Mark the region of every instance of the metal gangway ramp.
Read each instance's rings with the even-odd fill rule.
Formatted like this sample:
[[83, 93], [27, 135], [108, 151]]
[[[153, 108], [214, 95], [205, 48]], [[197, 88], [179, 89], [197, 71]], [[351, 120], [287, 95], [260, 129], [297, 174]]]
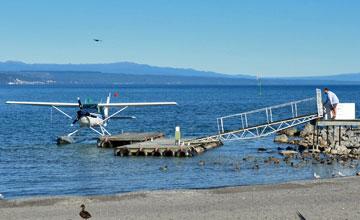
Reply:
[[280, 131], [323, 117], [323, 110], [321, 90], [316, 88], [316, 96], [300, 100], [254, 110], [236, 114], [229, 115], [217, 118], [218, 134], [206, 137], [199, 138], [191, 141], [197, 141], [199, 142], [213, 140], [229, 141], [250, 139], [264, 137]]

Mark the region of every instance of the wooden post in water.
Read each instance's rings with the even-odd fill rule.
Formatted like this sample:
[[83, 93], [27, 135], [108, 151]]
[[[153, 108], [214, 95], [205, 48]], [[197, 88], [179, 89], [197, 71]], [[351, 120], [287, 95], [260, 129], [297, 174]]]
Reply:
[[329, 126], [326, 126], [326, 135], [327, 139], [326, 142], [328, 146], [329, 144]]
[[341, 126], [339, 126], [339, 147], [341, 144]]
[[176, 126], [175, 129], [175, 145], [180, 145], [181, 137], [180, 127], [178, 126]]

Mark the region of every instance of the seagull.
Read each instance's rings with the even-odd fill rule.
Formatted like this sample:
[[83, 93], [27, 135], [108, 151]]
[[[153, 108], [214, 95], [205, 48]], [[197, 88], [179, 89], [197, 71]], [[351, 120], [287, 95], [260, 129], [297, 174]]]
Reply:
[[101, 41], [103, 40], [99, 39], [94, 38], [93, 41], [98, 42], [103, 42]]
[[89, 212], [85, 211], [85, 205], [83, 204], [80, 206], [82, 210], [81, 210], [79, 214], [81, 218], [86, 219], [87, 219], [91, 218], [91, 214]]
[[316, 179], [320, 179], [320, 175], [319, 175], [314, 172], [314, 176]]
[[338, 174], [340, 177], [344, 177], [346, 175], [344, 174], [343, 173], [339, 171]]
[[5, 198], [0, 192], [0, 200]]

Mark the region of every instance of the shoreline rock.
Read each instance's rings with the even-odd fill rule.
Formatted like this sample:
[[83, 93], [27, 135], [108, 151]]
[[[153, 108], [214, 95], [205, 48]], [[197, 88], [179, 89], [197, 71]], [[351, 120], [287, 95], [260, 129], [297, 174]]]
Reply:
[[283, 134], [276, 136], [274, 140], [275, 142], [282, 143], [288, 143], [289, 141], [289, 139], [287, 135], [286, 134]]
[[298, 136], [300, 135], [300, 131], [297, 131], [299, 130], [295, 127], [291, 127], [291, 128], [286, 129], [278, 132], [277, 134], [282, 135], [280, 134], [284, 134], [291, 137]]
[[[308, 123], [302, 128], [304, 129], [292, 128], [286, 129], [278, 133], [278, 135], [274, 137], [274, 142], [280, 143], [284, 143], [298, 146], [298, 151], [302, 151], [313, 148], [314, 143], [318, 148], [321, 152], [328, 154], [340, 156], [351, 156], [351, 158], [360, 158], [360, 130], [354, 130], [346, 127], [342, 127], [340, 134], [338, 128], [333, 129], [332, 127], [324, 127], [320, 128], [318, 135], [314, 129], [314, 125]], [[297, 137], [296, 134], [300, 134]], [[338, 140], [340, 135], [340, 141]]]

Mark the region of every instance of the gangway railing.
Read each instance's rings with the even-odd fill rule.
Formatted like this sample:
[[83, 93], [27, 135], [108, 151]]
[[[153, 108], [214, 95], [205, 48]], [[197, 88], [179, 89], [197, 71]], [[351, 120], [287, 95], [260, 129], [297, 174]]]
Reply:
[[243, 140], [263, 137], [280, 131], [289, 128], [308, 122], [313, 120], [319, 118], [317, 114], [313, 114], [309, 115], [303, 115], [301, 116], [283, 120], [275, 121], [255, 126], [248, 127], [237, 130], [220, 133], [218, 135], [221, 140], [229, 140], [227, 141], [236, 140]]
[[323, 108], [321, 98], [321, 90], [316, 88], [316, 96], [314, 97], [304, 99], [254, 110], [236, 114], [229, 115], [217, 118], [218, 134], [206, 137], [195, 139], [198, 141], [220, 140], [224, 141], [243, 140], [264, 137], [288, 128], [292, 127], [323, 117]]

